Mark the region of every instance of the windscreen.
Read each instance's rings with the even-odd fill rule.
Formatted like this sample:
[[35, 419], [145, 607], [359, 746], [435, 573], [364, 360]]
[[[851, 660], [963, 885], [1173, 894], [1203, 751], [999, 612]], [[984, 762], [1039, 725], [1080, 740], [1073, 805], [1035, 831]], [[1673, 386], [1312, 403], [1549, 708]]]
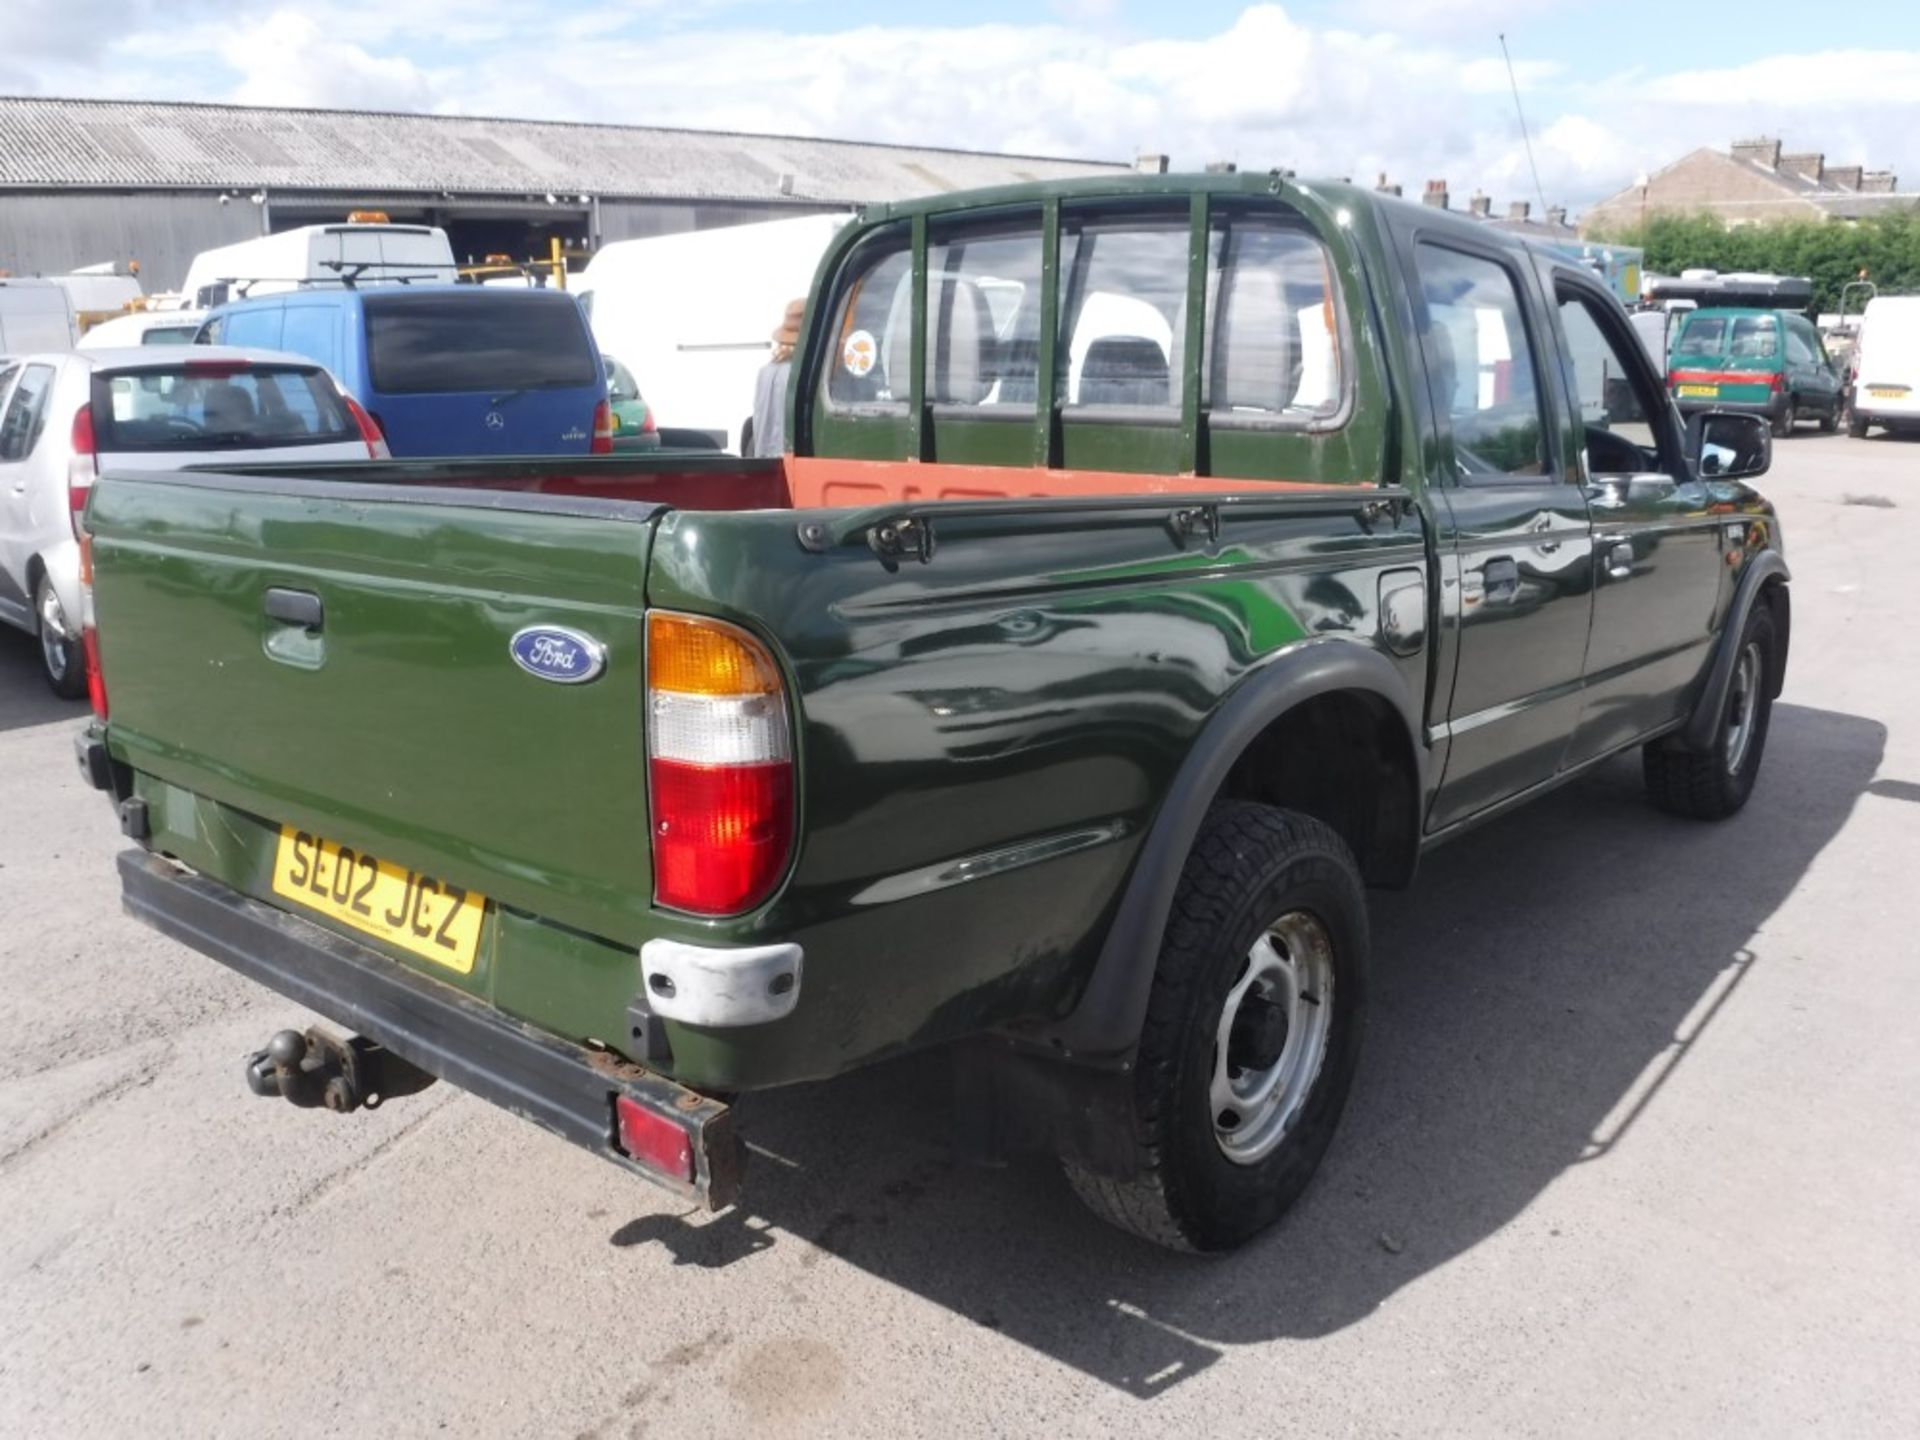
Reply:
[[1727, 321], [1722, 317], [1694, 317], [1687, 320], [1671, 352], [1675, 358], [1716, 356], [1721, 353], [1726, 341]]
[[569, 295], [534, 292], [490, 292], [475, 286], [466, 291], [369, 296], [365, 302], [368, 351], [374, 391], [384, 394], [417, 394], [589, 387], [598, 380], [590, 338], [576, 302]]
[[156, 326], [148, 329], [142, 334], [140, 343], [147, 346], [170, 345], [184, 345], [192, 343], [198, 331], [198, 321], [182, 326]]
[[249, 450], [357, 441], [359, 432], [330, 378], [316, 367], [255, 365], [231, 370], [184, 363], [180, 366], [94, 375], [91, 398], [96, 449], [101, 453]]

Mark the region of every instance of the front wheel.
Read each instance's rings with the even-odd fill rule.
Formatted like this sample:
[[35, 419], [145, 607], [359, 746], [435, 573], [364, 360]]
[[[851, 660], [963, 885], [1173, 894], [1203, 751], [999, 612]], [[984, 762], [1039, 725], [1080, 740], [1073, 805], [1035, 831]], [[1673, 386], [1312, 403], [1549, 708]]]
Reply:
[[1712, 744], [1704, 751], [1686, 750], [1669, 741], [1657, 741], [1643, 748], [1643, 772], [1648, 796], [1658, 808], [1690, 819], [1724, 820], [1741, 809], [1749, 798], [1760, 767], [1769, 727], [1776, 661], [1776, 631], [1771, 611], [1763, 598], [1754, 607], [1742, 633], [1727, 694], [1723, 701]]
[[35, 594], [35, 614], [43, 661], [43, 670], [54, 693], [64, 699], [82, 699], [88, 694], [84, 652], [78, 629], [69, 620], [48, 577], [43, 574], [37, 584]]
[[1128, 1133], [1111, 1146], [1125, 1161], [1102, 1174], [1069, 1160], [1066, 1171], [1076, 1192], [1101, 1218], [1148, 1240], [1177, 1250], [1215, 1251], [1235, 1248], [1274, 1223], [1305, 1188], [1331, 1141], [1357, 1065], [1367, 998], [1368, 927], [1362, 879], [1347, 847], [1331, 829], [1307, 815], [1236, 801], [1214, 807], [1184, 866], [1159, 954], [1132, 1079]]

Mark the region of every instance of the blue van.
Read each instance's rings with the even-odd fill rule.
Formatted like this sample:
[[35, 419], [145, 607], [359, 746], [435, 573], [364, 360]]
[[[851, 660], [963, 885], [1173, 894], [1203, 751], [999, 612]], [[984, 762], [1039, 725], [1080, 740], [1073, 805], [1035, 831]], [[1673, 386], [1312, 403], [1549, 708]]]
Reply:
[[488, 288], [466, 285], [395, 285], [359, 289], [295, 290], [226, 304], [210, 312], [195, 341], [290, 352], [321, 362], [374, 420], [394, 457], [597, 454], [611, 451], [611, 414], [602, 360], [577, 298], [560, 290]]

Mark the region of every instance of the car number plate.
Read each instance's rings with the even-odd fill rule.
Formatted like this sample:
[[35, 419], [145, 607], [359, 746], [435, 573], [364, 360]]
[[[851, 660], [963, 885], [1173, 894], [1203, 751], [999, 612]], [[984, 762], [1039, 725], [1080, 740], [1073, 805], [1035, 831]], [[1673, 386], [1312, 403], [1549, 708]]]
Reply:
[[412, 954], [468, 975], [474, 967], [486, 897], [292, 827], [281, 827], [271, 888], [276, 895], [393, 944]]
[[1907, 392], [1904, 389], [1876, 387], [1869, 387], [1868, 393], [1872, 398], [1881, 399], [1902, 399]]
[[1714, 385], [1692, 384], [1682, 384], [1677, 387], [1677, 392], [1681, 397], [1714, 398], [1718, 396], [1718, 386]]

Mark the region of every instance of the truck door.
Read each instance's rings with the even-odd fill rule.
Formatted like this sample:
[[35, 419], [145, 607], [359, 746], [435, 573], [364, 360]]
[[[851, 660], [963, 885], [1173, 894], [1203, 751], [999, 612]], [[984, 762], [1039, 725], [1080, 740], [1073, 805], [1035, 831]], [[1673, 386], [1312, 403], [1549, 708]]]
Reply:
[[[1580, 690], [1591, 611], [1591, 538], [1587, 504], [1549, 393], [1547, 321], [1532, 274], [1511, 249], [1478, 245], [1450, 229], [1412, 244], [1412, 290], [1437, 441], [1429, 464], [1434, 494], [1450, 510], [1454, 536], [1442, 554], [1443, 616], [1458, 627], [1450, 696], [1435, 729], [1448, 740], [1448, 759], [1428, 827], [1438, 829], [1552, 777], [1558, 771], [1581, 708]], [[1443, 675], [1435, 699], [1449, 695]]]
[[1565, 363], [1594, 533], [1594, 616], [1585, 674], [1585, 705], [1567, 762], [1576, 764], [1644, 736], [1680, 716], [1708, 654], [1726, 569], [1720, 562], [1720, 519], [1709, 511], [1710, 496], [1685, 461], [1678, 421], [1625, 318], [1610, 297], [1578, 276], [1561, 270], [1553, 281]]

